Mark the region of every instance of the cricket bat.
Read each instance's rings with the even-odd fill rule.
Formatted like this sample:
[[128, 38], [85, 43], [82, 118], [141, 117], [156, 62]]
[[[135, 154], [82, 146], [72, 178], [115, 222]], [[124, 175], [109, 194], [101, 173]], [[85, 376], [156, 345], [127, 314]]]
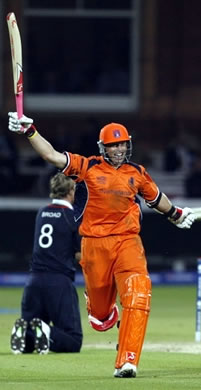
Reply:
[[7, 15], [7, 21], [9, 34], [11, 51], [12, 65], [13, 74], [14, 90], [16, 105], [16, 109], [18, 116], [19, 120], [23, 115], [23, 79], [22, 56], [22, 47], [20, 34], [17, 23], [15, 15], [13, 12], [12, 12]]

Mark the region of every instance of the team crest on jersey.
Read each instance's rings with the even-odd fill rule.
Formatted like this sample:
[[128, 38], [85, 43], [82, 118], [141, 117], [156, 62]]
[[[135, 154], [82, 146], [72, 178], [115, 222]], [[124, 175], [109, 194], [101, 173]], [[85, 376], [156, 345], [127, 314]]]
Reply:
[[105, 184], [106, 182], [106, 177], [104, 176], [100, 176], [96, 177], [97, 182], [100, 184]]
[[134, 187], [134, 178], [132, 177], [130, 177], [128, 181], [128, 183], [130, 187]]
[[113, 135], [115, 138], [119, 138], [120, 136], [121, 135], [119, 130], [113, 130]]
[[126, 360], [131, 361], [133, 361], [135, 358], [136, 354], [133, 352], [127, 351], [126, 354]]

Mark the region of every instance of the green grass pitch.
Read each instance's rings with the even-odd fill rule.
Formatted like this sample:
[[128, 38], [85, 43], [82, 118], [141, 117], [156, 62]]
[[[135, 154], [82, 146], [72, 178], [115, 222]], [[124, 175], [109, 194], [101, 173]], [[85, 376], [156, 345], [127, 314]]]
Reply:
[[194, 342], [195, 326], [195, 312], [196, 290], [195, 286], [187, 287], [153, 287], [152, 308], [144, 346], [141, 357], [137, 378], [113, 378], [114, 362], [116, 354], [115, 347], [117, 339], [117, 328], [101, 333], [95, 331], [88, 325], [82, 288], [78, 288], [79, 293], [84, 337], [83, 347], [80, 354], [59, 354], [51, 353], [41, 356], [35, 353], [28, 355], [13, 355], [10, 351], [10, 334], [14, 321], [19, 316], [19, 312], [22, 288], [0, 288], [0, 390], [57, 390], [61, 389], [78, 390], [92, 389], [97, 390], [118, 390], [122, 389], [155, 390], [176, 390], [180, 389], [184, 390], [201, 389], [201, 344]]

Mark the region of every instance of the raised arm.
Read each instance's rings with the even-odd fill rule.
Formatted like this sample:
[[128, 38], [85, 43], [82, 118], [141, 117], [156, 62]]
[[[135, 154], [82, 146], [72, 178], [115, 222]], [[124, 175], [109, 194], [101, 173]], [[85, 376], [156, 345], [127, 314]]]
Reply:
[[55, 150], [51, 144], [43, 137], [36, 131], [33, 136], [29, 137], [27, 137], [30, 143], [34, 149], [43, 159], [61, 169], [65, 168], [66, 162], [66, 155]]
[[25, 135], [29, 141], [33, 148], [43, 159], [61, 169], [65, 168], [66, 162], [66, 158], [65, 154], [56, 151], [53, 147], [45, 138], [41, 136], [33, 125], [33, 120], [23, 115], [21, 119], [17, 119], [17, 113], [10, 112], [8, 113], [9, 119], [9, 130], [19, 134], [25, 134]]

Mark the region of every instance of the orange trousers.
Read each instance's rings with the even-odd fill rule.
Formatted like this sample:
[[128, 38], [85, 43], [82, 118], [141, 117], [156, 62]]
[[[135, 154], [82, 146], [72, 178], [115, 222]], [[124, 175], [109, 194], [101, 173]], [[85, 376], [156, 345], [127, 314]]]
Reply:
[[90, 303], [90, 314], [100, 320], [104, 320], [110, 313], [115, 302], [116, 302], [117, 293], [118, 291], [121, 303], [121, 297], [125, 292], [125, 282], [129, 276], [135, 274], [148, 275], [147, 267], [147, 263], [144, 250], [141, 239], [139, 235], [133, 235], [132, 237], [122, 236], [112, 236], [100, 238], [96, 238], [82, 237], [82, 245], [81, 264], [86, 285], [86, 288]]

